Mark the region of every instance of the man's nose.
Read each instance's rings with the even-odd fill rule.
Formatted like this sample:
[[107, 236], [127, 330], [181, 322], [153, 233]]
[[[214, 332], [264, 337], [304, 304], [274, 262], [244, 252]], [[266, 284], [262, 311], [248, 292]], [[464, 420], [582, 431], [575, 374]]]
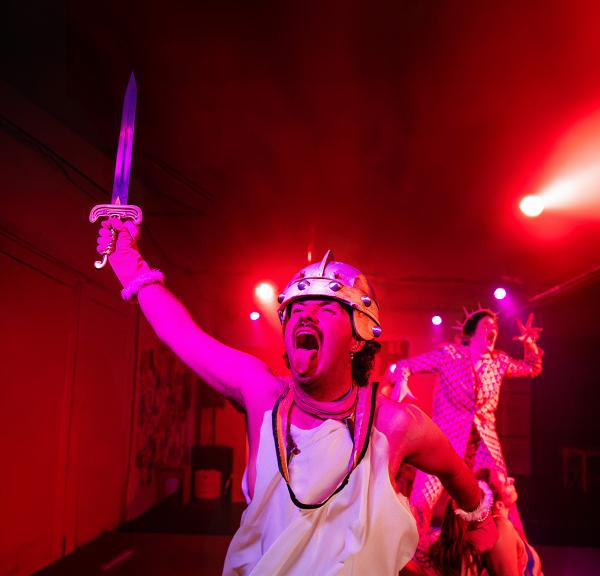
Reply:
[[308, 304], [303, 307], [300, 314], [301, 320], [306, 321], [311, 321], [315, 323], [318, 321], [317, 306]]

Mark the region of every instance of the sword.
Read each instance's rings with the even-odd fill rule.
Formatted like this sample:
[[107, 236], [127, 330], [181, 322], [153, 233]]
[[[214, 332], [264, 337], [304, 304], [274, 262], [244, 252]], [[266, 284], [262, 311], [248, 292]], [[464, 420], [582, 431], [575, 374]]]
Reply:
[[[111, 204], [104, 204], [93, 206], [88, 219], [92, 224], [99, 218], [117, 217], [122, 219], [129, 218], [139, 225], [142, 220], [142, 213], [139, 207], [127, 204], [130, 176], [137, 92], [137, 87], [133, 72], [132, 72], [129, 80], [124, 99], [116, 162]], [[112, 239], [109, 245], [102, 254], [102, 260], [93, 262], [96, 269], [100, 269], [104, 267], [115, 246], [116, 234], [112, 228]]]

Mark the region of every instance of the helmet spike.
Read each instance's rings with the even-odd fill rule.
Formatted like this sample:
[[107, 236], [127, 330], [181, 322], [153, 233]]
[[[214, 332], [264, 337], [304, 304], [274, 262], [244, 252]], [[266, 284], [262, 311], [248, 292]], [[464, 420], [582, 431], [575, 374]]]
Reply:
[[319, 277], [324, 277], [326, 268], [330, 261], [333, 261], [334, 257], [332, 251], [328, 249], [319, 265], [318, 272]]

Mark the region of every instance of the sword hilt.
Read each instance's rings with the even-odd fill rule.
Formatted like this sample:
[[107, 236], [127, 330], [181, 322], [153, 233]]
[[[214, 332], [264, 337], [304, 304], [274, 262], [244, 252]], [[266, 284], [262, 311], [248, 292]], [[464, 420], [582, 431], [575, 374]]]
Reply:
[[[140, 208], [134, 205], [103, 204], [94, 206], [90, 212], [89, 219], [91, 223], [95, 222], [100, 218], [105, 218], [116, 217], [120, 219], [132, 219], [137, 226], [142, 222], [142, 212]], [[102, 260], [95, 261], [94, 265], [96, 269], [101, 269], [107, 264], [108, 257], [113, 251], [115, 246], [116, 236], [115, 230], [111, 228], [111, 232], [112, 236], [111, 241], [107, 247], [102, 253]]]
[[140, 208], [134, 205], [109, 204], [95, 205], [90, 212], [89, 219], [91, 223], [95, 222], [98, 218], [104, 217], [108, 218], [113, 217], [117, 217], [121, 219], [131, 218], [137, 226], [142, 223], [142, 212]]

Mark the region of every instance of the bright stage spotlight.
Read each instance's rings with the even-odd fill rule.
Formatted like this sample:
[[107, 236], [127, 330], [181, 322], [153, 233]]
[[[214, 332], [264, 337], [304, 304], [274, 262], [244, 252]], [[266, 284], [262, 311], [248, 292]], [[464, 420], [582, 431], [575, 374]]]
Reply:
[[257, 321], [259, 318], [260, 320], [260, 313], [255, 311], [252, 311], [249, 316], [251, 321]]
[[394, 374], [397, 368], [397, 364], [395, 363], [393, 363], [389, 368], [389, 372], [392, 374]]
[[441, 316], [437, 315], [434, 315], [431, 319], [431, 323], [436, 326], [438, 326], [442, 324], [442, 320]]
[[272, 284], [265, 282], [260, 282], [255, 288], [255, 294], [258, 299], [263, 302], [268, 303], [274, 301], [275, 297], [275, 290]]
[[505, 289], [501, 287], [499, 287], [494, 290], [494, 297], [498, 300], [502, 300], [507, 297], [507, 293]]
[[536, 217], [540, 215], [543, 211], [545, 206], [543, 200], [540, 196], [534, 195], [529, 195], [524, 197], [521, 201], [519, 205], [521, 210], [526, 216], [531, 217]]

